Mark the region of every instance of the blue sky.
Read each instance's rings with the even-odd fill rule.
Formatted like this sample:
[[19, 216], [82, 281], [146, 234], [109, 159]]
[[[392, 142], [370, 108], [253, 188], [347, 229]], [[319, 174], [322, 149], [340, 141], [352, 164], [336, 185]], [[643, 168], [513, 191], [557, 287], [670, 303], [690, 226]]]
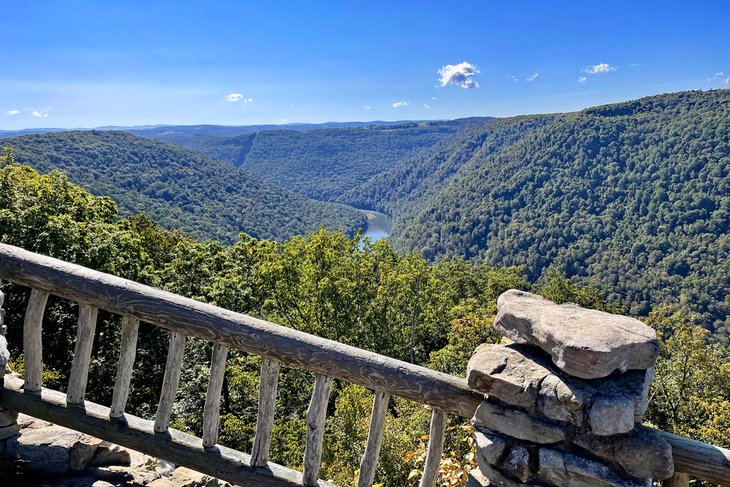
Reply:
[[286, 1], [86, 1], [0, 0], [0, 54], [0, 129], [160, 124], [241, 124], [369, 120], [444, 119], [471, 116], [497, 116], [570, 110], [665, 92], [692, 89], [730, 88], [730, 2], [722, 1], [566, 1], [502, 2], [360, 1], [318, 2]]

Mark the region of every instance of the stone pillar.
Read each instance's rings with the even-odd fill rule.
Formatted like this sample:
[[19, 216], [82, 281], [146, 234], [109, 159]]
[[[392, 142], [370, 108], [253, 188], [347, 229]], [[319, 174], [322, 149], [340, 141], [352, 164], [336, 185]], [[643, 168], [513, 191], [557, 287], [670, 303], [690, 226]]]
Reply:
[[477, 455], [479, 468], [471, 473], [468, 485], [472, 487], [495, 485], [503, 486], [602, 487], [648, 487], [652, 479], [661, 480], [673, 476], [673, 463], [670, 445], [650, 429], [641, 426], [641, 420], [647, 406], [649, 386], [654, 376], [654, 366], [659, 350], [655, 330], [632, 318], [581, 308], [572, 304], [558, 305], [533, 294], [512, 290], [499, 297], [495, 329], [514, 343], [496, 345], [486, 344], [479, 346], [470, 360], [467, 371], [469, 387], [485, 395], [472, 420], [476, 428]]
[[[14, 476], [16, 467], [15, 456], [16, 446], [20, 428], [17, 422], [18, 412], [0, 407], [0, 479], [4, 476]], [[9, 357], [9, 352], [7, 342], [5, 336], [6, 327], [4, 324], [5, 310], [3, 309], [4, 299], [4, 294], [0, 289], [0, 387], [3, 385], [5, 373], [11, 373], [8, 365]]]

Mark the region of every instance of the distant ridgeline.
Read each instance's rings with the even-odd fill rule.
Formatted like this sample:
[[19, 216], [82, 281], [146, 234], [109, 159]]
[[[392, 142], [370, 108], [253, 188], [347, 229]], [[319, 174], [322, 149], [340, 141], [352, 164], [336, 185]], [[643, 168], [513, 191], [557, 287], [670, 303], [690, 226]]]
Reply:
[[521, 265], [528, 280], [538, 282], [555, 269], [576, 283], [598, 287], [618, 311], [642, 316], [663, 303], [697, 313], [696, 321], [714, 332], [719, 340], [730, 327], [730, 90], [668, 94], [562, 114], [308, 130], [265, 130], [236, 134], [230, 130], [157, 128], [136, 132], [193, 148], [211, 157], [119, 133], [81, 132], [21, 137], [5, 140], [16, 148], [17, 159], [44, 171], [58, 167], [95, 193], [114, 196], [125, 214], [144, 211], [167, 227], [176, 226], [199, 237], [233, 241], [240, 230], [264, 238], [282, 238], [315, 228], [319, 224], [350, 231], [365, 224], [364, 216], [350, 207], [380, 211], [393, 216], [392, 244], [400, 250], [415, 250], [431, 261], [455, 256], [492, 265]]
[[117, 202], [123, 216], [144, 213], [167, 228], [178, 228], [200, 239], [214, 239], [229, 243], [234, 242], [241, 231], [257, 238], [281, 240], [296, 235], [313, 231], [322, 226], [332, 229], [341, 229], [350, 234], [366, 225], [366, 216], [351, 207], [313, 200], [282, 188], [250, 173], [196, 152], [173, 145], [115, 131], [77, 131], [22, 136], [0, 140], [0, 145], [13, 146], [15, 160], [43, 172], [59, 168], [72, 180], [97, 195], [110, 196]]

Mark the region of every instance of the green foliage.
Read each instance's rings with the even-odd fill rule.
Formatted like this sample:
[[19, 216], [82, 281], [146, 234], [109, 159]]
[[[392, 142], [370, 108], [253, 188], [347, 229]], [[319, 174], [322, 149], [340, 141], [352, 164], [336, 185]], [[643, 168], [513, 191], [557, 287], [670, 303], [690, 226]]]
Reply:
[[[388, 201], [386, 209], [395, 214], [392, 241], [397, 248], [418, 250], [430, 261], [452, 256], [493, 264], [523, 266], [527, 277], [534, 282], [551, 266], [576, 283], [598, 288], [611, 304], [632, 315], [644, 315], [661, 304], [674, 303], [698, 313], [699, 322], [714, 333], [716, 340], [727, 336], [730, 312], [730, 282], [727, 264], [730, 258], [730, 90], [668, 94], [556, 116], [491, 151], [468, 145], [469, 139], [451, 138], [452, 150], [445, 148], [406, 172], [414, 176], [406, 186], [396, 178], [379, 186], [376, 199]], [[437, 194], [416, 204], [401, 196], [423, 183], [432, 186], [433, 167], [440, 167], [438, 154], [461, 154], [458, 160], [468, 160], [437, 188]], [[486, 121], [481, 129], [485, 138], [491, 134]]]
[[446, 122], [405, 123], [392, 126], [374, 126], [351, 128], [327, 128], [306, 131], [284, 130], [267, 130], [233, 137], [217, 136], [192, 136], [186, 137], [176, 136], [171, 141], [193, 149], [251, 172], [270, 182], [317, 200], [334, 201], [338, 196], [359, 185], [404, 159], [423, 150], [456, 133], [471, 121], [458, 120]]
[[180, 229], [200, 239], [212, 239], [233, 243], [241, 231], [259, 238], [283, 240], [288, 237], [314, 230], [320, 226], [352, 232], [366, 225], [365, 215], [351, 208], [310, 200], [265, 181], [249, 172], [232, 168], [227, 164], [177, 146], [138, 137], [122, 132], [87, 131], [83, 132], [64, 132], [24, 136], [3, 140], [14, 147], [14, 157], [19, 163], [28, 164], [42, 173], [57, 169], [64, 171], [72, 181], [82, 185], [93, 193], [110, 196], [119, 204], [123, 215], [144, 214], [166, 227]]
[[661, 353], [657, 363], [657, 377], [652, 385], [651, 400], [647, 416], [648, 420], [661, 429], [725, 447], [730, 446], [730, 351], [721, 345], [707, 343], [708, 330], [691, 324], [693, 320], [683, 312], [664, 307], [653, 311], [646, 321], [656, 329], [661, 341]]

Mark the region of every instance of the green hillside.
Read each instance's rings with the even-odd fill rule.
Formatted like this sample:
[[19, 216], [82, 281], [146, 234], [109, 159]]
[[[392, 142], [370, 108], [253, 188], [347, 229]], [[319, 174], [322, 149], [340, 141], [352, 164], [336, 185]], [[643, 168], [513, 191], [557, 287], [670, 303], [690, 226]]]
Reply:
[[110, 195], [118, 204], [123, 215], [144, 213], [168, 228], [178, 228], [199, 238], [234, 242], [241, 231], [260, 238], [281, 239], [315, 230], [320, 226], [351, 232], [366, 225], [366, 218], [359, 211], [340, 205], [315, 201], [285, 190], [250, 173], [198, 153], [169, 144], [114, 131], [86, 131], [31, 135], [0, 140], [0, 144], [13, 146], [15, 159], [42, 172], [60, 168], [70, 179], [98, 195]]
[[431, 147], [480, 119], [467, 119], [445, 122], [420, 122], [406, 123], [394, 126], [377, 126], [323, 129], [303, 131], [287, 130], [269, 130], [232, 137], [212, 136], [183, 136], [177, 133], [170, 135], [170, 141], [202, 152], [210, 156], [243, 168], [283, 187], [318, 200], [332, 201], [345, 192], [358, 186], [409, 157]]
[[[577, 281], [595, 285], [632, 314], [643, 315], [659, 303], [673, 302], [702, 314], [702, 322], [712, 329], [730, 325], [730, 98], [730, 90], [668, 94], [561, 115], [548, 124], [495, 153], [474, 148], [473, 155], [433, 198], [423, 203], [410, 221], [395, 221], [393, 241], [402, 248], [417, 250], [429, 259], [457, 256], [493, 264], [524, 266], [529, 279], [538, 278], [550, 265]], [[394, 182], [390, 187], [397, 193], [400, 186]]]
[[441, 141], [428, 151], [422, 151], [400, 162], [386, 171], [339, 197], [338, 201], [360, 208], [371, 209], [387, 213], [401, 220], [406, 220], [427, 201], [436, 195], [444, 185], [461, 167], [472, 159], [495, 153], [518, 141], [529, 133], [553, 120], [554, 116], [548, 115], [534, 115], [500, 119], [489, 119], [471, 124], [450, 137]]

